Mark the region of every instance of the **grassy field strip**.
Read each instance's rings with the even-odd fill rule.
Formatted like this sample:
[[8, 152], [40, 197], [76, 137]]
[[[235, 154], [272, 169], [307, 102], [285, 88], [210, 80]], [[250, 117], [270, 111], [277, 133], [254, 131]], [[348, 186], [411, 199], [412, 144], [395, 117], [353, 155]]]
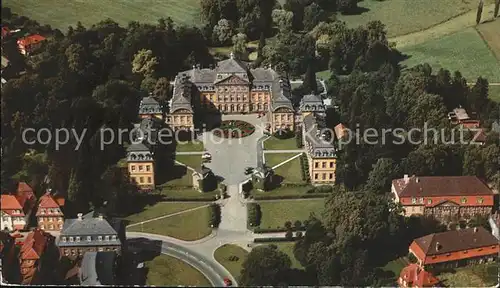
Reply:
[[140, 222], [128, 225], [127, 227], [131, 227], [154, 221], [159, 220], [166, 218], [171, 217], [184, 213], [196, 210], [210, 206], [208, 205], [209, 204], [205, 205], [189, 209], [162, 216], [150, 219]]
[[476, 25], [476, 29], [479, 33], [482, 38], [487, 44], [492, 51], [495, 55], [498, 60], [500, 60], [500, 19], [495, 20], [497, 21], [492, 21], [487, 23], [483, 23], [477, 26]]
[[303, 154], [301, 153], [300, 153], [296, 155], [276, 165], [271, 168], [274, 169], [275, 169], [299, 157]]
[[[469, 27], [475, 26], [476, 24], [475, 20], [477, 11], [475, 9], [442, 23], [424, 30], [395, 37], [389, 39], [390, 42], [395, 42], [397, 48], [400, 48], [420, 44], [432, 39], [436, 39], [462, 30]], [[494, 4], [484, 6], [483, 13], [483, 21], [491, 18], [494, 8]]]

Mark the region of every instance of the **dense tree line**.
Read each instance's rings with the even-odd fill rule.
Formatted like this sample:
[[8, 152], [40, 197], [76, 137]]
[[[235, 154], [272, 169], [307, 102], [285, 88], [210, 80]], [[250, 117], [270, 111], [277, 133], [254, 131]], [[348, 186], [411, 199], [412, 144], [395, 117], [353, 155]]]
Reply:
[[[37, 188], [44, 185], [47, 174], [51, 188], [63, 192], [67, 191], [71, 214], [84, 211], [91, 205], [98, 206], [107, 200], [109, 204], [127, 203], [126, 199], [135, 189], [116, 164], [125, 154], [124, 148], [115, 141], [101, 149], [100, 128], [110, 128], [116, 131], [120, 128], [132, 129], [132, 123], [137, 122], [137, 108], [141, 98], [151, 92], [161, 102], [165, 102], [169, 96], [169, 81], [176, 73], [197, 63], [209, 66], [213, 61], [201, 32], [196, 28], [174, 26], [170, 19], [160, 19], [157, 25], [141, 24], [133, 21], [125, 28], [110, 20], [102, 21], [87, 29], [79, 23], [74, 27], [69, 27], [67, 35], [50, 39], [31, 58], [25, 74], [9, 81], [3, 86], [1, 98], [2, 130], [2, 192], [12, 191], [12, 179], [28, 180]], [[31, 146], [23, 142], [21, 136], [25, 128], [48, 128], [53, 132], [59, 128], [74, 129], [77, 135], [83, 135], [81, 146], [75, 149], [77, 139], [71, 134], [69, 143], [56, 149], [53, 142], [45, 145], [39, 143]], [[117, 205], [115, 212], [125, 209], [124, 205]], [[27, 134], [30, 141], [35, 136]], [[42, 193], [41, 187], [37, 192]]]

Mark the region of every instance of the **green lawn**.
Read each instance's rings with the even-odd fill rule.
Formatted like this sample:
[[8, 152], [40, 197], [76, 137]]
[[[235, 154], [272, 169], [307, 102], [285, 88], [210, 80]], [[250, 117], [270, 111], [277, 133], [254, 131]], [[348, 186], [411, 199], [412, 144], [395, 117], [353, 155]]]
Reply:
[[[241, 271], [243, 262], [244, 262], [248, 254], [248, 251], [236, 245], [229, 244], [225, 244], [215, 250], [214, 254], [214, 258], [229, 271], [234, 278], [237, 279], [239, 278]], [[235, 261], [230, 261], [229, 258], [231, 256], [236, 256], [238, 259]]]
[[300, 162], [300, 158], [298, 157], [291, 161], [286, 163], [279, 167], [274, 170], [275, 174], [284, 177], [282, 184], [288, 184], [305, 183], [302, 179], [302, 175]]
[[193, 286], [210, 287], [211, 285], [202, 273], [188, 264], [176, 258], [166, 255], [160, 255], [145, 263], [148, 270], [146, 285], [163, 286]]
[[264, 154], [265, 158], [265, 162], [268, 166], [273, 167], [291, 158], [297, 154], [298, 153], [266, 153]]
[[496, 85], [498, 86], [489, 86], [489, 98], [497, 102], [500, 102], [500, 85]]
[[63, 1], [57, 0], [3, 0], [2, 7], [10, 7], [13, 12], [26, 16], [41, 23], [42, 25], [49, 24], [53, 27], [65, 31], [70, 25], [75, 26], [78, 21], [81, 21], [84, 26], [89, 26], [107, 18], [110, 18], [123, 25], [127, 25], [131, 21], [157, 23], [159, 18], [164, 18], [171, 17], [176, 24], [197, 25], [201, 25], [200, 9], [199, 0], [128, 0], [67, 0]]
[[391, 261], [386, 264], [385, 266], [381, 267], [382, 270], [392, 275], [386, 279], [384, 279], [383, 284], [385, 286], [397, 286], [397, 278], [399, 277], [401, 270], [409, 264], [409, 260], [405, 257], [401, 257]]
[[294, 137], [288, 139], [284, 139], [282, 140], [277, 138], [273, 136], [271, 136], [271, 137], [264, 141], [264, 149], [267, 150], [297, 150], [296, 138]]
[[201, 161], [202, 163], [201, 155], [176, 155], [176, 160], [194, 169], [201, 167]]
[[486, 287], [494, 285], [498, 283], [498, 263], [492, 263], [490, 264], [484, 264], [468, 267], [461, 268], [457, 268], [454, 272], [445, 273], [441, 273], [436, 276], [448, 287]]
[[217, 190], [210, 192], [201, 192], [197, 190], [191, 189], [187, 189], [165, 186], [162, 187], [158, 187], [160, 194], [166, 196], [169, 200], [182, 199], [200, 199], [202, 198], [208, 200], [206, 201], [211, 201], [217, 194], [221, 193]]
[[284, 227], [284, 223], [287, 221], [291, 221], [293, 223], [297, 220], [303, 221], [308, 219], [311, 213], [315, 213], [317, 217], [320, 217], [321, 212], [324, 208], [324, 199], [300, 199], [302, 200], [264, 202], [259, 202], [262, 214], [260, 228], [273, 228]]
[[128, 224], [131, 224], [151, 219], [162, 216], [167, 215], [186, 210], [205, 205], [205, 203], [180, 203], [164, 202], [160, 202], [153, 205], [146, 206], [142, 212], [128, 216], [126, 219], [131, 222]]
[[252, 194], [254, 198], [258, 199], [258, 197], [265, 196], [273, 196], [277, 197], [284, 196], [295, 196], [300, 197], [298, 196], [303, 195], [314, 186], [307, 185], [303, 185], [305, 186], [285, 186], [279, 187], [270, 191], [264, 191], [252, 190], [251, 193]]
[[486, 77], [491, 82], [500, 82], [500, 61], [497, 60], [491, 51], [474, 28], [468, 28], [466, 30], [443, 37], [439, 39], [428, 41], [422, 44], [402, 48], [401, 51], [411, 57], [401, 64], [411, 67], [421, 63], [427, 62], [432, 66], [434, 71], [444, 67], [452, 72], [458, 70], [468, 79], [468, 82], [474, 82], [480, 76]]
[[212, 230], [209, 226], [210, 214], [210, 209], [207, 207], [192, 211], [170, 217], [131, 227], [127, 231], [141, 232], [164, 235], [187, 241], [193, 241], [209, 236]]
[[202, 142], [200, 141], [185, 141], [187, 142], [177, 143], [176, 148], [176, 152], [183, 152], [200, 151], [204, 151], [204, 146]]
[[[477, 7], [477, 1], [449, 0], [442, 0], [438, 1], [432, 0], [402, 0], [380, 1], [365, 0], [358, 3], [358, 6], [367, 9], [367, 11], [357, 15], [339, 15], [338, 18], [347, 22], [350, 27], [356, 27], [360, 25], [364, 25], [370, 21], [379, 20], [386, 24], [389, 36], [392, 37], [422, 30], [443, 22]], [[486, 3], [491, 3], [487, 0]]]
[[163, 184], [158, 186], [159, 188], [168, 187], [172, 187], [176, 188], [181, 187], [191, 187], [193, 186], [192, 177], [192, 171], [188, 169], [185, 174], [178, 178], [170, 180], [167, 182]]
[[301, 269], [303, 269], [304, 268], [295, 257], [293, 251], [293, 247], [294, 249], [295, 242], [275, 242], [277, 243], [273, 243], [273, 245], [276, 245], [280, 251], [281, 251], [288, 255], [292, 263], [292, 268]]

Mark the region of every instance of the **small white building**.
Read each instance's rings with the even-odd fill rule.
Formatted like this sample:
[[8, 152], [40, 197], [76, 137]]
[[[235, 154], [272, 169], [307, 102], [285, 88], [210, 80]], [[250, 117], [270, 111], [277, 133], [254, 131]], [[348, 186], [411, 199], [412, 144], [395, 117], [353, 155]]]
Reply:
[[23, 208], [16, 197], [12, 195], [1, 195], [1, 200], [0, 223], [0, 229], [3, 230], [13, 231], [16, 230], [21, 230], [25, 229], [27, 223], [26, 220], [26, 215], [23, 210]]

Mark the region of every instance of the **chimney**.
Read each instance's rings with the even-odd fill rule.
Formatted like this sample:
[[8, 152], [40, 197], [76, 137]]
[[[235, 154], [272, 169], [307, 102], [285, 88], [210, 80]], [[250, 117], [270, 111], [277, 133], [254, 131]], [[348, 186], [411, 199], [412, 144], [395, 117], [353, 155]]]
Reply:
[[415, 180], [416, 183], [419, 183], [420, 182], [418, 177], [416, 177]]
[[478, 227], [474, 227], [474, 231], [473, 229], [474, 233], [476, 233], [478, 232]]
[[408, 174], [404, 174], [404, 178], [402, 179], [404, 179], [404, 183], [407, 184], [409, 183], [409, 175]]
[[81, 213], [79, 213], [77, 214], [78, 220], [82, 220], [82, 218], [83, 214]]
[[439, 242], [436, 242], [436, 251], [439, 251], [441, 248], [441, 246]]

